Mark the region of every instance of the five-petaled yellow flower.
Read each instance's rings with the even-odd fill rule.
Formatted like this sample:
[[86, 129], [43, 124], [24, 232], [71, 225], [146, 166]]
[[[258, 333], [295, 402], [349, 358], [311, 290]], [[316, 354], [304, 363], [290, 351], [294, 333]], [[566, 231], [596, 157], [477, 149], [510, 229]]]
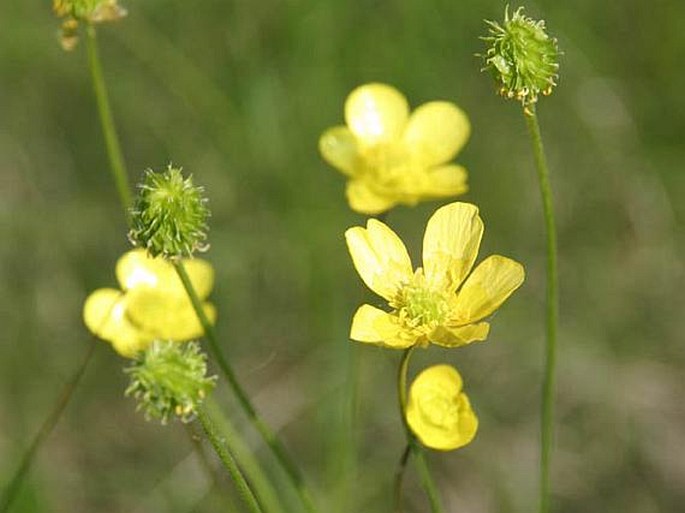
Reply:
[[467, 203], [455, 202], [438, 209], [428, 221], [423, 241], [423, 266], [413, 271], [411, 260], [402, 241], [390, 228], [378, 220], [370, 219], [365, 228], [359, 226], [348, 229], [345, 236], [354, 265], [361, 278], [370, 289], [387, 300], [393, 311], [387, 312], [366, 303], [355, 312], [349, 337], [354, 340], [394, 348], [405, 348], [416, 345], [426, 346], [430, 342], [447, 347], [454, 347], [486, 339], [490, 325], [483, 320], [494, 312], [524, 281], [524, 270], [522, 265], [511, 259], [498, 255], [489, 256], [469, 275], [477, 256], [484, 228], [476, 206]]
[[[132, 357], [147, 347], [154, 339], [169, 340], [181, 342], [202, 336], [203, 331], [190, 301], [172, 264], [161, 258], [150, 258], [142, 248], [126, 252], [116, 263], [116, 277], [123, 291], [110, 288], [98, 289], [89, 296], [84, 304], [83, 315], [86, 326], [97, 336], [112, 343], [115, 350], [123, 356]], [[206, 261], [199, 259], [188, 259], [183, 261], [198, 296], [204, 300], [209, 294], [213, 286], [214, 274], [212, 266]], [[203, 307], [211, 322], [215, 322], [216, 314], [214, 306], [204, 302]]]
[[436, 365], [423, 370], [411, 385], [406, 410], [406, 420], [411, 430], [425, 446], [439, 450], [453, 450], [470, 443], [475, 436], [478, 426], [478, 420], [471, 407], [469, 399], [463, 392], [463, 381], [457, 370], [449, 365]]
[[349, 95], [345, 103], [345, 126], [336, 126], [325, 131], [319, 142], [320, 151], [325, 160], [349, 177], [346, 192], [350, 207], [355, 211], [366, 214], [379, 214], [399, 204], [414, 205], [423, 200], [451, 197], [467, 192], [466, 172], [463, 167], [449, 163], [463, 146], [470, 135], [470, 125], [467, 117], [456, 105], [443, 101], [433, 101], [421, 105], [410, 115], [407, 99], [397, 90], [385, 84], [373, 83], [360, 86]]

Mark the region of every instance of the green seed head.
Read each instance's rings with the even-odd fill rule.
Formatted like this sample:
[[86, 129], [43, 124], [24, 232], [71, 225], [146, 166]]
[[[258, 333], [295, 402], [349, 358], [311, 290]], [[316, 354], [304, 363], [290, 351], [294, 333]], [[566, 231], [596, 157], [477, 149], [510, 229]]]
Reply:
[[510, 16], [507, 8], [504, 21], [501, 25], [496, 22], [486, 21], [489, 27], [489, 36], [481, 38], [491, 45], [483, 57], [485, 70], [489, 70], [497, 83], [499, 94], [507, 98], [514, 98], [522, 103], [524, 107], [536, 103], [540, 94], [549, 95], [556, 84], [559, 66], [558, 62], [559, 52], [556, 39], [547, 36], [544, 20], [536, 21], [523, 15], [521, 6]]
[[133, 396], [138, 402], [138, 409], [144, 411], [146, 418], [159, 420], [165, 425], [171, 417], [177, 417], [184, 422], [189, 422], [195, 415], [199, 406], [207, 395], [215, 387], [216, 377], [207, 377], [206, 357], [196, 342], [181, 343], [169, 341], [154, 341], [145, 351], [140, 353], [131, 366], [125, 369], [131, 380], [126, 392], [126, 396]]
[[209, 211], [203, 188], [194, 186], [191, 176], [184, 178], [180, 169], [174, 168], [170, 165], [166, 171], [158, 173], [151, 170], [146, 171], [143, 181], [139, 186], [139, 192], [132, 210], [132, 226], [128, 236], [134, 246], [145, 248], [152, 257], [160, 255], [166, 258], [190, 257], [196, 251], [205, 251], [208, 247], [206, 242], [207, 236]]

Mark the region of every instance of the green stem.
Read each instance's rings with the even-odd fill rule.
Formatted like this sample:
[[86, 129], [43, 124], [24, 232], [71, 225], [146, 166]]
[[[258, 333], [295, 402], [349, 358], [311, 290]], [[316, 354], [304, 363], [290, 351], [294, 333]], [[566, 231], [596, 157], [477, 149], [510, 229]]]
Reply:
[[0, 512], [5, 513], [9, 511], [29, 470], [34, 457], [39, 447], [53, 430], [70, 400], [93, 356], [97, 341], [95, 337], [93, 337], [80, 364], [64, 386], [52, 411], [45, 420], [26, 451], [19, 466], [4, 491], [0, 501]]
[[198, 411], [198, 419], [209, 440], [217, 455], [230, 475], [242, 500], [252, 513], [262, 513], [262, 509], [256, 497], [249, 484], [242, 473], [229, 449], [224, 437], [216, 428], [214, 423], [208, 413], [202, 407]]
[[119, 196], [120, 201], [128, 219], [128, 212], [132, 204], [131, 193], [122, 153], [110, 105], [104, 77], [98, 51], [95, 27], [89, 24], [86, 31], [87, 39], [88, 61], [100, 119], [111, 170]]
[[270, 479], [264, 471], [262, 466], [236, 428], [214, 399], [210, 395], [205, 402], [205, 409], [213, 419], [218, 429], [222, 434], [246, 476], [253, 485], [256, 494], [265, 511], [272, 513], [283, 513], [282, 501], [278, 497]]
[[396, 473], [394, 487], [395, 485], [394, 496], [394, 509], [395, 513], [402, 513], [401, 503], [402, 505], [402, 484], [408, 461], [412, 451], [412, 444], [407, 442], [407, 445], [401, 456]]
[[264, 441], [269, 447], [292, 482], [304, 506], [309, 513], [315, 513], [316, 509], [312, 499], [298, 468], [288, 454], [284, 446], [258, 414], [238, 380], [233, 370], [221, 349], [213, 326], [207, 317], [197, 294], [181, 260], [176, 259], [173, 263], [177, 273], [182, 282], [204, 331], [211, 350], [217, 363], [249, 419]]
[[[422, 447], [413, 434], [407, 422], [405, 414], [407, 402], [407, 375], [410, 358], [416, 346], [412, 346], [404, 351], [398, 370], [398, 379], [397, 384], [400, 413], [407, 439], [407, 444], [414, 456], [421, 479], [422, 485], [428, 497], [432, 513], [442, 513], [443, 509], [438, 491], [429, 469], [424, 452]], [[401, 487], [403, 479], [403, 474], [406, 468], [406, 462], [403, 455], [395, 482], [396, 513], [401, 511]]]
[[550, 511], [550, 472], [553, 441], [553, 423], [556, 367], [557, 349], [556, 340], [558, 316], [558, 286], [556, 230], [554, 218], [553, 197], [550, 183], [548, 166], [546, 160], [535, 105], [524, 111], [524, 115], [531, 140], [539, 182], [546, 228], [547, 244], [546, 330], [545, 370], [542, 393], [541, 414], [541, 448], [539, 513], [546, 513]]

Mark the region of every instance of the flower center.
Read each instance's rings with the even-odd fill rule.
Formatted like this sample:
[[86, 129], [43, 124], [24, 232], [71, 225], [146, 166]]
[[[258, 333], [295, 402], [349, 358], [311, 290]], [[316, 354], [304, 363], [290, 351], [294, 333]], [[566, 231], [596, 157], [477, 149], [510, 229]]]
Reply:
[[448, 312], [448, 304], [443, 294], [430, 289], [427, 285], [421, 268], [418, 268], [411, 282], [402, 286], [394, 299], [390, 302], [390, 306], [394, 308], [396, 314], [411, 328], [425, 327], [435, 327], [443, 322]]

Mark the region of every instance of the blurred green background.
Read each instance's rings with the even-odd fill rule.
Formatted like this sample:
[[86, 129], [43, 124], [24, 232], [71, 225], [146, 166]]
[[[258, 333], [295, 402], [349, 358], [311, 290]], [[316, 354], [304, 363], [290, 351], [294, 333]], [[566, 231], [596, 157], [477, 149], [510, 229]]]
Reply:
[[[218, 332], [243, 382], [267, 420], [279, 430], [303, 468], [325, 513], [390, 512], [391, 479], [404, 443], [396, 407], [394, 381], [400, 353], [351, 344], [347, 337], [352, 311], [365, 299], [375, 300], [358, 279], [344, 246], [342, 231], [364, 219], [347, 209], [343, 177], [320, 160], [316, 143], [323, 129], [342, 122], [343, 99], [352, 88], [367, 81], [385, 81], [404, 91], [413, 106], [432, 99], [454, 100], [470, 115], [474, 134], [457, 160], [468, 168], [471, 190], [463, 199], [479, 204], [486, 226], [481, 256], [496, 252], [521, 260], [527, 268], [527, 283], [497, 314], [489, 340], [461, 350], [423, 350], [412, 364], [412, 374], [431, 362], [451, 362], [460, 368], [482, 425], [475, 442], [461, 451], [429, 455], [449, 512], [520, 512], [536, 508], [538, 409], [543, 347], [544, 237], [536, 179], [520, 107], [497, 97], [475, 54], [482, 50], [483, 19], [501, 19], [505, 4], [487, 0], [206, 0], [199, 2], [129, 0], [129, 18], [98, 30], [103, 62], [130, 176], [135, 182], [144, 168], [179, 164], [207, 188], [212, 210], [209, 259], [218, 271], [213, 300], [220, 310]], [[684, 296], [685, 144], [684, 3], [673, 0], [608, 2], [578, 1], [528, 3], [528, 15], [544, 18], [563, 49], [560, 84], [554, 95], [541, 101], [539, 113], [553, 175], [560, 241], [561, 317], [554, 495], [555, 512], [678, 512], [685, 502], [685, 378]], [[127, 248], [126, 227], [110, 177], [82, 43], [72, 54], [61, 51], [49, 2], [0, 1], [0, 312], [0, 482], [4, 483], [89, 344], [79, 313], [86, 295], [96, 288], [115, 285], [113, 263]], [[38, 456], [14, 511], [30, 512], [226, 512], [222, 487], [211, 488], [182, 426], [147, 423], [124, 392], [123, 361], [103, 342], [59, 425]], [[388, 221], [408, 243], [417, 263], [424, 224], [438, 203], [393, 210]], [[413, 469], [407, 481], [407, 512], [423, 512], [428, 508]], [[218, 393], [239, 426], [245, 422], [225, 389]], [[259, 456], [272, 465], [255, 435], [245, 434]]]

